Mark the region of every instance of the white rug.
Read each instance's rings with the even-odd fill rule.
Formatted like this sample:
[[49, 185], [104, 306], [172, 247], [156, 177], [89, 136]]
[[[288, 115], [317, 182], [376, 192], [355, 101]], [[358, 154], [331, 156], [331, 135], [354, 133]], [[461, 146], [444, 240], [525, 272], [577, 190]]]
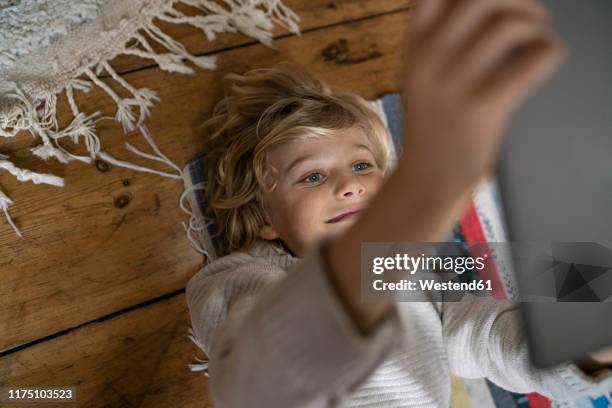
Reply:
[[[150, 108], [159, 98], [153, 90], [146, 88], [136, 89], [113, 70], [109, 62], [119, 54], [134, 55], [152, 60], [163, 70], [193, 75], [194, 70], [184, 63], [187, 59], [200, 68], [216, 69], [216, 56], [193, 56], [182, 45], [154, 24], [154, 19], [180, 24], [188, 24], [202, 29], [206, 40], [213, 41], [219, 33], [240, 32], [274, 49], [271, 32], [276, 22], [295, 34], [300, 35], [297, 15], [278, 0], [225, 0], [221, 3], [207, 0], [184, 0], [179, 2], [198, 9], [202, 13], [195, 16], [184, 15], [173, 6], [179, 1], [167, 0], [0, 0], [0, 137], [12, 138], [21, 130], [27, 130], [42, 143], [31, 149], [33, 154], [44, 160], [52, 158], [62, 163], [78, 160], [91, 165], [98, 158], [114, 165], [182, 180], [184, 171], [160, 152], [144, 122]], [[74, 100], [75, 91], [86, 92], [96, 86], [101, 88], [116, 102], [117, 108], [114, 118], [126, 132], [138, 129], [153, 150], [154, 154], [142, 152], [126, 142], [126, 148], [137, 155], [169, 165], [175, 171], [163, 172], [115, 159], [103, 150], [94, 124], [105, 118], [98, 112], [82, 112]], [[0, 170], [6, 170], [19, 180], [64, 187], [63, 178], [50, 174], [43, 174], [16, 167], [7, 155], [0, 152]], [[65, 93], [74, 117], [71, 123], [63, 129], [58, 128], [56, 113], [57, 96]], [[75, 143], [85, 142], [89, 155], [84, 156], [73, 155], [60, 145], [61, 138], [69, 138]], [[24, 236], [10, 217], [8, 208], [13, 202], [0, 186], [0, 207], [18, 236]], [[129, 91], [131, 97], [123, 99], [98, 77], [105, 73]], [[168, 52], [159, 54], [154, 51], [144, 34], [166, 48]]]

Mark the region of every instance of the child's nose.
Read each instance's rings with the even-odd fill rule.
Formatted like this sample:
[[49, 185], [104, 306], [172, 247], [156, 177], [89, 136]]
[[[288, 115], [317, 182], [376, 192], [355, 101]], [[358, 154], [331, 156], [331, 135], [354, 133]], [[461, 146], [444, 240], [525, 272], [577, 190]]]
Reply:
[[353, 174], [354, 175], [346, 176], [339, 181], [338, 190], [341, 196], [346, 197], [353, 195], [361, 195], [365, 193], [365, 187], [363, 183], [359, 180], [357, 176]]

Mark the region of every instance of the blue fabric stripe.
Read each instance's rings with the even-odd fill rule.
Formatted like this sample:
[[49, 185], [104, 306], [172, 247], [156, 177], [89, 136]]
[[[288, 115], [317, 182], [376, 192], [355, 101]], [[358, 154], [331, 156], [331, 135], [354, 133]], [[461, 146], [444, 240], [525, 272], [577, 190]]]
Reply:
[[[190, 175], [192, 180], [193, 185], [206, 180], [204, 169], [204, 158], [205, 152], [201, 152], [188, 161]], [[203, 189], [195, 189], [191, 191], [195, 196], [197, 202], [201, 213], [204, 215], [206, 214], [207, 202]], [[214, 236], [214, 234], [218, 233], [218, 227], [216, 223], [211, 223], [208, 228], [209, 236]], [[216, 240], [211, 238], [212, 243], [217, 254], [220, 254], [219, 242]]]
[[402, 145], [403, 124], [402, 120], [403, 116], [402, 111], [402, 106], [401, 95], [398, 93], [388, 93], [381, 96], [379, 99], [382, 103], [383, 109], [388, 123], [388, 128], [391, 134], [398, 157], [401, 155]]
[[513, 396], [513, 393], [499, 387], [487, 379], [487, 385], [491, 393], [493, 399], [497, 408], [516, 408], [517, 405]]

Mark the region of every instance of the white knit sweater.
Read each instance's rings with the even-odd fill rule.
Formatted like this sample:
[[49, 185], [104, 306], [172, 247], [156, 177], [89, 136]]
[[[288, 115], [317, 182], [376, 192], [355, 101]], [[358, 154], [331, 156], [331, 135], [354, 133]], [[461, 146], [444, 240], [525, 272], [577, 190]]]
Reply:
[[450, 372], [467, 378], [486, 377], [503, 388], [517, 392], [538, 392], [556, 400], [575, 399], [585, 395], [597, 396], [612, 389], [612, 370], [602, 370], [595, 376], [586, 376], [576, 365], [568, 363], [549, 370], [539, 370], [530, 364], [516, 305], [504, 302], [465, 301], [442, 303], [410, 302], [397, 303], [393, 312], [372, 335], [365, 337], [357, 330], [327, 277], [320, 250], [328, 242], [323, 241], [303, 259], [276, 253], [269, 245], [260, 244], [250, 253], [233, 253], [212, 262], [192, 277], [185, 290], [195, 338], [209, 357], [210, 395], [215, 407], [299, 408], [306, 407], [448, 407], [450, 402]]

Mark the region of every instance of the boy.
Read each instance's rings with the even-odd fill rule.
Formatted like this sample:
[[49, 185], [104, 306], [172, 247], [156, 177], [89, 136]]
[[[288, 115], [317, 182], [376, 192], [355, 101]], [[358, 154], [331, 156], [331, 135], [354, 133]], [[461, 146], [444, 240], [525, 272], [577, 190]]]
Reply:
[[226, 77], [226, 97], [219, 103], [207, 124], [207, 195], [211, 214], [217, 221], [226, 255], [209, 264], [189, 281], [186, 291], [195, 336], [210, 359], [210, 392], [216, 407], [435, 407], [450, 405], [450, 372], [466, 377], [487, 377], [500, 386], [516, 392], [536, 391], [557, 400], [572, 399], [612, 389], [611, 356], [594, 354], [587, 367], [568, 362], [548, 370], [538, 370], [530, 364], [516, 305], [508, 303], [452, 302], [360, 303], [360, 242], [434, 242], [443, 240], [470, 197], [470, 191], [493, 169], [506, 121], [525, 97], [558, 67], [564, 57], [562, 47], [547, 25], [546, 10], [533, 0], [426, 0], [416, 11], [401, 77], [405, 110], [404, 152], [395, 169], [390, 166], [384, 125], [363, 99], [351, 93], [334, 91], [291, 63]]

